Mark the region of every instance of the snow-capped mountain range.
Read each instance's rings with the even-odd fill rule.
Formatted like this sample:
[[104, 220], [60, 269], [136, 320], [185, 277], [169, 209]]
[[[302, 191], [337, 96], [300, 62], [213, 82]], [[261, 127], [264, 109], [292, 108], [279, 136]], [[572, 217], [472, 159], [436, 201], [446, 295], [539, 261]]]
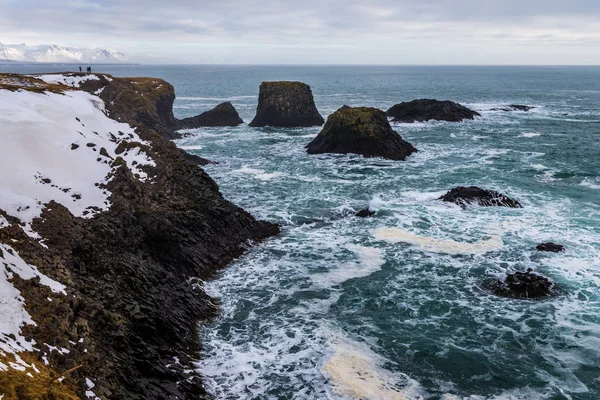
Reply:
[[29, 46], [25, 44], [4, 44], [0, 43], [0, 61], [7, 61], [29, 63], [129, 63], [134, 62], [132, 58], [128, 55], [114, 50], [97, 48], [91, 49], [67, 47], [56, 45], [45, 45]]

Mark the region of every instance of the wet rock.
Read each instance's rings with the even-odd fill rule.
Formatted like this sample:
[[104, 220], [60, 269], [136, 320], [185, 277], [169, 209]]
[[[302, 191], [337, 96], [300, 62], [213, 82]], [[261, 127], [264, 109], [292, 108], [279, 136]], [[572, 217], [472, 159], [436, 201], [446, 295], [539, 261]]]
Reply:
[[191, 161], [192, 162], [201, 166], [203, 166], [211, 164], [217, 164], [219, 163], [204, 158], [193, 154], [188, 153], [182, 150], [187, 160]]
[[504, 281], [497, 280], [490, 285], [491, 291], [498, 296], [523, 299], [530, 299], [547, 297], [552, 295], [552, 291], [553, 283], [543, 276], [533, 273], [531, 269], [528, 269], [527, 272], [517, 272], [507, 275]]
[[402, 139], [400, 135], [392, 129], [383, 111], [375, 108], [365, 107], [352, 107], [344, 106], [329, 116], [323, 130], [306, 146], [308, 154], [336, 153], [345, 154], [350, 153], [359, 154], [365, 157], [381, 157], [394, 160], [403, 160], [418, 150], [409, 143]]
[[299, 82], [283, 81], [276, 82], [261, 82], [256, 116], [249, 125], [253, 127], [275, 126], [276, 127], [302, 127], [319, 126], [324, 123], [324, 119], [319, 113], [315, 105], [311, 89], [307, 84]]
[[440, 101], [432, 99], [420, 99], [412, 101], [399, 103], [387, 110], [386, 115], [393, 118], [393, 122], [411, 123], [416, 122], [423, 122], [431, 120], [454, 122], [460, 122], [464, 120], [473, 120], [475, 116], [480, 116], [479, 113], [452, 101]]
[[537, 251], [553, 252], [557, 252], [556, 253], [564, 251], [564, 246], [550, 242], [546, 242], [548, 243], [543, 243], [536, 246]]
[[362, 210], [361, 210], [356, 213], [355, 216], [363, 218], [366, 218], [374, 216], [376, 213], [372, 211], [371, 211], [367, 208]]
[[242, 124], [243, 122], [234, 106], [229, 102], [225, 102], [218, 105], [211, 110], [205, 112], [197, 116], [180, 120], [177, 123], [177, 129], [193, 129], [201, 127], [232, 126], [236, 126]]
[[520, 105], [513, 104], [511, 105], [504, 106], [502, 107], [492, 108], [491, 111], [506, 111], [504, 112], [518, 111], [527, 112], [537, 107], [532, 106]]
[[482, 206], [498, 206], [514, 208], [522, 208], [522, 205], [517, 201], [507, 196], [492, 190], [488, 190], [473, 186], [469, 187], [457, 187], [451, 190], [438, 199], [447, 202], [451, 202], [464, 207], [469, 204], [474, 204]]

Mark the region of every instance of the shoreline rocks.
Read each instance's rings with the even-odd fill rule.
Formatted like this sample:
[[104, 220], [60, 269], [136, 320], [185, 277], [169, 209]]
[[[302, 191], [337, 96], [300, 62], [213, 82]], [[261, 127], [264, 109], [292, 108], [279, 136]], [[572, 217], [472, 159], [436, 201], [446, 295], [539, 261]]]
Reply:
[[219, 104], [212, 109], [196, 116], [179, 120], [177, 122], [177, 129], [194, 129], [200, 127], [234, 126], [243, 124], [243, 122], [234, 106], [229, 102], [225, 102]]
[[419, 99], [408, 102], [403, 102], [395, 105], [386, 111], [386, 115], [393, 118], [392, 122], [408, 123], [423, 122], [434, 120], [452, 122], [460, 122], [464, 120], [473, 120], [475, 116], [481, 116], [479, 113], [452, 101], [442, 101], [431, 99]]
[[267, 126], [282, 127], [307, 127], [323, 125], [324, 119], [319, 113], [316, 107], [310, 86], [302, 82], [284, 81], [276, 81], [274, 82], [262, 82], [260, 86], [258, 104], [255, 118], [250, 122], [249, 126], [254, 127], [263, 127]]
[[516, 111], [527, 112], [531, 110], [536, 108], [537, 107], [524, 105], [510, 104], [512, 105], [501, 106], [503, 107], [498, 107], [490, 109], [490, 111], [502, 111], [507, 112]]
[[490, 284], [491, 291], [498, 296], [520, 299], [532, 299], [548, 297], [552, 295], [552, 288], [554, 285], [550, 280], [540, 275], [533, 273], [531, 268], [525, 272], [517, 272], [507, 275], [504, 281], [498, 280]]
[[478, 187], [473, 186], [469, 187], [456, 187], [437, 199], [446, 202], [451, 202], [464, 208], [465, 206], [473, 204], [483, 206], [499, 206], [513, 208], [522, 208], [522, 205], [517, 201], [507, 196], [495, 191], [480, 188]]
[[392, 129], [383, 111], [375, 108], [365, 107], [352, 107], [344, 106], [328, 117], [326, 124], [322, 130], [306, 147], [307, 153], [312, 154], [334, 153], [343, 154], [353, 153], [369, 157], [381, 157], [393, 160], [404, 160], [413, 153], [417, 151], [411, 144], [402, 139], [400, 135]]
[[559, 252], [563, 252], [565, 249], [563, 245], [556, 244], [552, 242], [546, 242], [548, 243], [543, 243], [536, 246], [536, 250], [546, 252], [553, 252], [557, 253]]

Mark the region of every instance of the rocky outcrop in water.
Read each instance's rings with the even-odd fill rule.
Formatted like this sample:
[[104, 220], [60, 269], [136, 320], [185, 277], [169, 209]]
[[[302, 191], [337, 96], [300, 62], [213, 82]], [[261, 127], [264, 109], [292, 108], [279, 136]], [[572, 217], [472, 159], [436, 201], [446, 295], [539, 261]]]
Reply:
[[498, 206], [514, 208], [522, 208], [522, 205], [517, 201], [507, 196], [495, 191], [480, 188], [478, 187], [473, 186], [469, 187], [457, 187], [451, 190], [438, 199], [447, 202], [451, 202], [464, 207], [471, 204], [483, 206]]
[[373, 216], [377, 213], [372, 211], [371, 211], [367, 208], [362, 210], [361, 210], [356, 213], [355, 216], [362, 218], [368, 218]]
[[211, 110], [205, 112], [197, 116], [180, 120], [177, 123], [177, 129], [193, 129], [199, 127], [235, 126], [242, 124], [243, 122], [234, 106], [229, 102], [225, 102], [218, 105]]
[[531, 110], [535, 108], [534, 106], [519, 105], [513, 104], [512, 105], [508, 105], [501, 107], [492, 108], [491, 111], [505, 111], [503, 112], [519, 111], [526, 112]]
[[543, 276], [534, 273], [529, 268], [527, 272], [516, 272], [507, 276], [503, 282], [499, 280], [491, 283], [490, 288], [493, 293], [499, 296], [522, 299], [532, 299], [548, 297], [552, 295], [552, 291], [553, 283]]
[[311, 89], [307, 84], [299, 82], [281, 81], [277, 82], [261, 82], [258, 103], [256, 115], [249, 125], [253, 127], [263, 127], [267, 126], [282, 127], [302, 127], [319, 126], [324, 123], [324, 119], [319, 113], [315, 105]]
[[403, 102], [395, 105], [386, 111], [386, 115], [393, 118], [393, 122], [409, 123], [418, 122], [423, 122], [433, 120], [453, 122], [460, 122], [464, 120], [473, 120], [475, 116], [480, 116], [479, 113], [452, 101], [441, 101], [430, 99], [419, 99], [408, 102]]
[[171, 139], [176, 139], [182, 136], [177, 130], [182, 129], [193, 129], [201, 127], [222, 126], [235, 126], [243, 123], [234, 107], [228, 102], [217, 105], [214, 109], [205, 112], [197, 116], [180, 120], [176, 119], [173, 113], [173, 105], [175, 98], [174, 87], [166, 81], [156, 78], [114, 78], [109, 75], [98, 74], [99, 80], [89, 80], [81, 84], [82, 89], [99, 95], [109, 107], [112, 117], [138, 125], [142, 125], [155, 131], [164, 138]]
[[[116, 171], [107, 186], [111, 208], [88, 219], [74, 217], [63, 205], [53, 202], [46, 204], [41, 218], [34, 220], [32, 228], [44, 238], [44, 246], [24, 233], [17, 220], [0, 212], [10, 224], [0, 228], [0, 242], [10, 243], [25, 261], [35, 265], [42, 273], [66, 285], [68, 296], [54, 295], [36, 279], [27, 280], [15, 279], [13, 284], [20, 291], [37, 326], [26, 326], [23, 334], [34, 339], [41, 349], [35, 362], [44, 365], [40, 357], [45, 353], [51, 369], [60, 373], [78, 367], [67, 375], [64, 384], [86, 399], [86, 377], [95, 382], [94, 393], [102, 399], [204, 399], [206, 395], [201, 378], [192, 362], [199, 354], [197, 323], [215, 316], [216, 304], [204, 291], [202, 281], [243, 253], [251, 241], [255, 243], [279, 233], [278, 225], [257, 220], [245, 211], [223, 198], [216, 183], [172, 143], [155, 132], [155, 126], [165, 127], [159, 113], [137, 112], [140, 104], [157, 104], [157, 98], [168, 99], [169, 89], [163, 97], [164, 81], [147, 78], [113, 79], [104, 85], [107, 111], [112, 118], [135, 125], [140, 138], [150, 143], [145, 150], [157, 165], [145, 168], [151, 179], [144, 182], [136, 179], [121, 157], [112, 160]], [[146, 95], [137, 97], [133, 81], [144, 82], [144, 93], [157, 92], [157, 97], [147, 103]], [[51, 352], [44, 344], [65, 350]]]
[[329, 116], [323, 129], [306, 147], [309, 154], [335, 153], [344, 154], [352, 153], [362, 155], [366, 157], [381, 157], [394, 160], [404, 160], [413, 153], [417, 151], [411, 144], [402, 139], [400, 135], [392, 129], [384, 113], [380, 109], [365, 107], [352, 107], [344, 106]]
[[540, 251], [549, 252], [554, 252], [556, 253], [564, 251], [564, 246], [550, 242], [546, 242], [548, 243], [543, 243], [536, 246], [536, 250]]

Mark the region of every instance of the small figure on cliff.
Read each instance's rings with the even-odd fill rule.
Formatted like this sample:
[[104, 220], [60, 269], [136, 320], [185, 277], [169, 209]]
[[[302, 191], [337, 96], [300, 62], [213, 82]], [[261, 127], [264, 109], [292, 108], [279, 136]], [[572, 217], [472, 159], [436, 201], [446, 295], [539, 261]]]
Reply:
[[79, 68], [80, 74], [82, 72], [82, 68], [80, 65]]
[[88, 74], [92, 72], [91, 66], [88, 66], [87, 68], [87, 72]]

